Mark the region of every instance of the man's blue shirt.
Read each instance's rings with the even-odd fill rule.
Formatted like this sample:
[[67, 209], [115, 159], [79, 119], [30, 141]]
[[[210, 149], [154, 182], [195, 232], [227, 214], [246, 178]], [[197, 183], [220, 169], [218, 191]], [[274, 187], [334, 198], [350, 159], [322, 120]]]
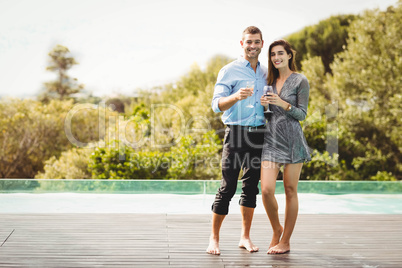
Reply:
[[[265, 125], [264, 111], [263, 107], [260, 103], [260, 99], [263, 93], [263, 88], [266, 84], [267, 76], [267, 69], [258, 62], [256, 71], [255, 73], [248, 60], [241, 57], [236, 60], [223, 67], [220, 71], [215, 85], [214, 94], [212, 102], [212, 108], [215, 113], [221, 112], [218, 105], [220, 98], [229, 96], [235, 93], [241, 88], [246, 87], [247, 80], [253, 80], [255, 84], [254, 87], [254, 94], [246, 99], [237, 102], [229, 109], [223, 112], [222, 119], [223, 123], [227, 125], [258, 126]], [[246, 107], [251, 101], [255, 108], [250, 108]]]

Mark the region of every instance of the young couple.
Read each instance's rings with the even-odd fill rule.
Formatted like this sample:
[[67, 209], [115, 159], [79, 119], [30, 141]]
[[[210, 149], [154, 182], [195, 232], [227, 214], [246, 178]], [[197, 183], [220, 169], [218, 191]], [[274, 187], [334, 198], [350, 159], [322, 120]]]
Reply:
[[[311, 160], [305, 138], [299, 121], [304, 120], [306, 116], [309, 96], [309, 85], [305, 76], [296, 72], [295, 59], [295, 53], [288, 42], [284, 40], [275, 41], [269, 46], [268, 63], [268, 71], [259, 63], [258, 58], [264, 43], [261, 32], [257, 27], [251, 26], [244, 30], [240, 44], [244, 51], [244, 56], [222, 68], [218, 76], [211, 107], [216, 112], [223, 112], [222, 119], [226, 126], [222, 156], [222, 177], [221, 184], [212, 207], [212, 227], [209, 245], [207, 249], [208, 254], [220, 255], [219, 240], [220, 228], [225, 217], [228, 213], [229, 204], [236, 191], [239, 174], [242, 169], [242, 191], [239, 203], [242, 216], [242, 228], [239, 247], [244, 248], [250, 252], [255, 252], [260, 249], [250, 241], [250, 229], [256, 204], [256, 197], [259, 192], [258, 184], [261, 177], [262, 200], [273, 230], [273, 234], [267, 254], [278, 254], [290, 252], [290, 240], [296, 221], [298, 213], [298, 204], [297, 187], [303, 163]], [[278, 206], [275, 196], [276, 179], [281, 165], [284, 165], [283, 180], [286, 197], [286, 205], [284, 226], [281, 225], [278, 215]], [[263, 97], [263, 87], [268, 84], [273, 86], [273, 93]], [[273, 112], [267, 121], [264, 116], [264, 112], [269, 106]], [[254, 80], [254, 91], [244, 85], [247, 80]], [[253, 107], [247, 107], [251, 103]]]

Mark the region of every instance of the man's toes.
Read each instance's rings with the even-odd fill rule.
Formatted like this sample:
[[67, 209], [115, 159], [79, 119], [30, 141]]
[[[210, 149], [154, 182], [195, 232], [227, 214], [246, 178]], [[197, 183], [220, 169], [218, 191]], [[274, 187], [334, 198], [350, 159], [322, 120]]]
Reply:
[[249, 245], [249, 246], [245, 248], [250, 252], [256, 252], [260, 249], [259, 248], [253, 245]]
[[217, 249], [207, 249], [207, 251], [206, 252], [213, 255], [220, 255], [220, 251]]

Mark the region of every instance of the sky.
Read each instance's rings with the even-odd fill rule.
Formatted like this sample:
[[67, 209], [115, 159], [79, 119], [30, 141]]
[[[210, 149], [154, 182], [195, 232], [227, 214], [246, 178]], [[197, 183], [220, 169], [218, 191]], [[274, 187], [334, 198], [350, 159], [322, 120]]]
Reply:
[[210, 58], [218, 54], [222, 54], [235, 59], [243, 53], [240, 44], [242, 30], [251, 25], [259, 27], [263, 33], [265, 45], [260, 55], [261, 64], [267, 65], [267, 50], [271, 42], [334, 15], [345, 14], [361, 14], [364, 10], [377, 8], [384, 10], [391, 5], [395, 5], [398, 0], [289, 0], [285, 1], [263, 0], [246, 1], [240, 0], [149, 0], [145, 1], [127, 0], [0, 0], [0, 97], [14, 97], [23, 98], [36, 96], [43, 88], [43, 82], [55, 80], [56, 74], [45, 70], [49, 63], [48, 53], [58, 44], [66, 46], [79, 64], [72, 67], [67, 74], [84, 84], [86, 90], [97, 96], [134, 95], [137, 89], [147, 89], [173, 82], [188, 72], [193, 64], [198, 64], [202, 69]]

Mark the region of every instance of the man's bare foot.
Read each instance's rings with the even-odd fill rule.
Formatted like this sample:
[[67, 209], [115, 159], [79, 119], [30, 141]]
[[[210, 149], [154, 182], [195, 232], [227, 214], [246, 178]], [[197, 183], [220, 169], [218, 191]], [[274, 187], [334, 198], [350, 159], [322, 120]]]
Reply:
[[280, 243], [273, 247], [268, 250], [267, 254], [284, 254], [289, 252], [290, 250], [290, 244]]
[[252, 243], [250, 239], [248, 239], [242, 238], [239, 243], [239, 247], [242, 248], [243, 248], [249, 251], [250, 252], [258, 252], [259, 248]]
[[283, 228], [284, 227], [280, 226], [280, 230], [276, 231], [278, 232], [273, 232], [273, 234], [271, 242], [269, 246], [269, 250], [270, 249], [275, 246], [279, 244], [280, 239], [283, 232]]
[[207, 253], [215, 255], [220, 255], [219, 243], [219, 239], [216, 239], [212, 237], [210, 237], [210, 240], [209, 245], [206, 251]]

